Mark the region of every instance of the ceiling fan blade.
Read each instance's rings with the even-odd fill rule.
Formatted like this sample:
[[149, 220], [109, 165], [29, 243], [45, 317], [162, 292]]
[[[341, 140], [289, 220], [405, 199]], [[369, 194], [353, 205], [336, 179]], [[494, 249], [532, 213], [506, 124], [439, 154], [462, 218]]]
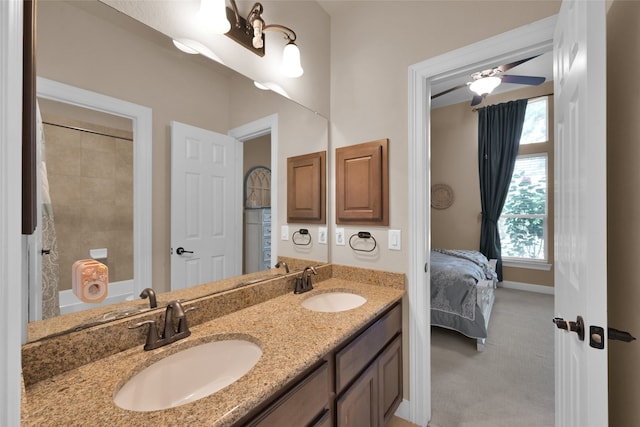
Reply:
[[472, 107], [480, 104], [484, 100], [484, 96], [476, 95], [474, 95], [472, 99], [471, 104]]
[[458, 89], [465, 87], [467, 87], [467, 83], [464, 83], [451, 88], [437, 94], [431, 96], [431, 99], [434, 99], [441, 96], [451, 92]]
[[535, 58], [536, 58], [542, 54], [540, 54], [538, 55], [521, 60], [517, 61], [507, 64], [502, 65], [498, 67], [496, 67], [499, 71], [504, 72], [519, 65]]
[[501, 78], [503, 83], [509, 83], [529, 85], [539, 85], [545, 81], [544, 77], [525, 76], [513, 75], [502, 75]]

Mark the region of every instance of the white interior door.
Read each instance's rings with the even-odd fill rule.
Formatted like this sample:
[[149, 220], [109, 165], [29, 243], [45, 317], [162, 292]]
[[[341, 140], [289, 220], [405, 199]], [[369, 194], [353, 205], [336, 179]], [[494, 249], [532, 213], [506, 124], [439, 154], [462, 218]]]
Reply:
[[242, 264], [242, 190], [240, 170], [242, 166], [241, 143], [228, 136], [177, 122], [171, 122], [171, 243], [172, 247], [171, 278], [171, 290], [180, 289], [241, 274]]
[[562, 5], [554, 37], [555, 147], [555, 199], [556, 203], [555, 234], [555, 316], [570, 321], [576, 321], [578, 315], [583, 317], [586, 331], [584, 341], [579, 340], [578, 334], [557, 329], [555, 337], [556, 401], [556, 427], [598, 427], [608, 425], [608, 390], [606, 337], [603, 350], [590, 347], [590, 327], [594, 325], [607, 329], [606, 222], [606, 28], [605, 2], [599, 1], [565, 0]]

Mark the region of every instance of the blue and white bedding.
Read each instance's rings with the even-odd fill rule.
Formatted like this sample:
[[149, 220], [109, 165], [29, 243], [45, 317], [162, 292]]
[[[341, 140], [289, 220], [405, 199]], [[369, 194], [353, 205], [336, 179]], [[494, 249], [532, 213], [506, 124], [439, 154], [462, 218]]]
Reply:
[[462, 250], [432, 249], [431, 254], [431, 325], [438, 326], [456, 330], [469, 337], [482, 339], [487, 337], [487, 323], [493, 301], [493, 290], [497, 281], [497, 276], [486, 257], [478, 251]]

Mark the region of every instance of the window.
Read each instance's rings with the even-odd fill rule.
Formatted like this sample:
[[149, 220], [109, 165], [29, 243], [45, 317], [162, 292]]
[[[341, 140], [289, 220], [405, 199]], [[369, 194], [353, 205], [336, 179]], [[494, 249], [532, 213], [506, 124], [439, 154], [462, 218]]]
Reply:
[[520, 141], [520, 145], [539, 143], [548, 141], [548, 97], [543, 97], [532, 99], [528, 102], [525, 114], [523, 129]]
[[[547, 207], [548, 197], [548, 165], [546, 147], [545, 152], [523, 155], [519, 155], [516, 161], [508, 193], [498, 225], [500, 234], [503, 258], [507, 261], [541, 263], [546, 263], [547, 259], [548, 235], [548, 211]], [[526, 112], [524, 125], [520, 145], [548, 142], [548, 97], [543, 97], [529, 101]], [[535, 151], [527, 148], [528, 152]]]
[[530, 261], [535, 260], [546, 261], [547, 257], [546, 243], [547, 231], [547, 154], [519, 156], [514, 169], [507, 198], [498, 224], [500, 233], [503, 257]]

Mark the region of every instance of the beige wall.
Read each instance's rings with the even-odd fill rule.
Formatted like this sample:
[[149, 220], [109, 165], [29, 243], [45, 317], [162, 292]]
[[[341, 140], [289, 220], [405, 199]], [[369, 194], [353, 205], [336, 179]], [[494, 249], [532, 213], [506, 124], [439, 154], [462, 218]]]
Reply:
[[[387, 251], [387, 228], [368, 227], [375, 235], [381, 250], [378, 258], [366, 258], [356, 255], [346, 246], [332, 247], [332, 262], [406, 273], [408, 266], [407, 241], [412, 238], [408, 232], [407, 164], [408, 112], [408, 66], [432, 57], [555, 14], [559, 9], [559, 1], [521, 1], [515, 2], [493, 1], [358, 1], [353, 2], [329, 2], [324, 5], [331, 15], [331, 149], [383, 138], [389, 138], [390, 176], [390, 229], [401, 229], [403, 234], [403, 251]], [[361, 227], [345, 227], [347, 235]], [[330, 224], [335, 222], [334, 212], [330, 211]], [[335, 186], [331, 172], [329, 185]]]
[[[432, 247], [478, 250], [480, 239], [480, 201], [477, 151], [478, 113], [472, 110], [468, 102], [431, 110], [431, 174], [432, 184], [445, 183], [452, 187], [455, 199], [451, 207], [441, 210], [431, 208], [431, 241]], [[503, 280], [538, 285], [553, 286], [554, 280], [553, 270], [547, 271], [508, 267], [503, 267]], [[547, 82], [539, 86], [525, 88], [505, 94], [491, 95], [483, 105], [489, 105], [521, 98], [528, 98], [553, 93], [553, 82]], [[549, 144], [524, 145], [520, 147], [520, 154], [528, 154], [534, 152], [546, 152], [548, 157], [548, 168], [552, 179], [553, 163], [553, 100], [551, 96], [549, 106]], [[553, 237], [553, 180], [549, 179], [549, 191], [548, 216], [548, 235]], [[554, 259], [553, 244], [551, 240], [548, 255], [550, 260]]]
[[[608, 248], [607, 268], [608, 272], [608, 322], [610, 327], [630, 331], [635, 337], [640, 337], [640, 257], [640, 228], [638, 221], [640, 214], [640, 193], [637, 188], [640, 181], [640, 119], [640, 83], [637, 77], [637, 71], [640, 67], [640, 2], [614, 1], [607, 15], [607, 128], [607, 132]], [[640, 399], [640, 346], [637, 341], [629, 344], [618, 341], [609, 341], [609, 425], [613, 427], [640, 425], [640, 410], [638, 406]]]
[[243, 167], [243, 179], [245, 179], [248, 172], [254, 167], [261, 166], [271, 168], [271, 139], [270, 135], [266, 135], [247, 141], [243, 145], [244, 158]]

